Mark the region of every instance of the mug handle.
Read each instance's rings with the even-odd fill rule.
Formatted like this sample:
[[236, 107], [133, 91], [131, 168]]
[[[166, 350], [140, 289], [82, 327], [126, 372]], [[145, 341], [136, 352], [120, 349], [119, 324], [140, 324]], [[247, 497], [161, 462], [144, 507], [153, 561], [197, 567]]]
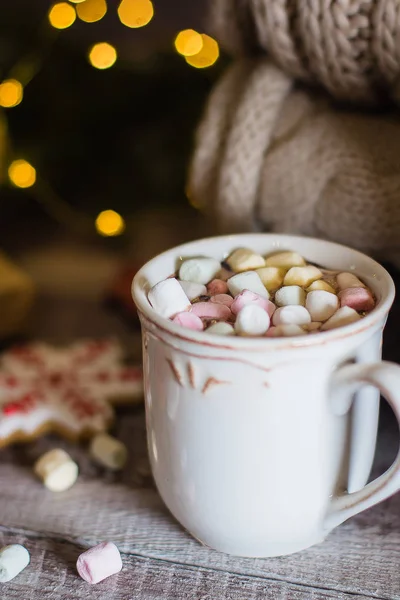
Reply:
[[[335, 374], [332, 382], [333, 390], [332, 405], [336, 415], [347, 414], [353, 401], [354, 393], [361, 384], [371, 385], [377, 387], [393, 409], [400, 428], [400, 366], [389, 362], [380, 362], [372, 364], [356, 364], [343, 367]], [[395, 493], [400, 490], [400, 451], [399, 449], [396, 459], [389, 469], [382, 475], [368, 484], [359, 491], [348, 494], [343, 494], [333, 498], [325, 523], [326, 530], [330, 531], [351, 517], [388, 498]]]

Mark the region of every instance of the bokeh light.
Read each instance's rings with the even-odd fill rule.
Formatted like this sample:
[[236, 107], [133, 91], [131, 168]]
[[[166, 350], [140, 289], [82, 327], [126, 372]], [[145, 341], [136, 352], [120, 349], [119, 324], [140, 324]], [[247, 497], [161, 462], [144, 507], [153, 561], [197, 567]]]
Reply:
[[110, 237], [111, 236], [117, 236], [123, 233], [125, 229], [125, 222], [120, 214], [113, 210], [105, 210], [100, 213], [97, 217], [95, 223], [96, 229], [98, 233], [104, 236]]
[[190, 65], [196, 68], [206, 68], [212, 66], [218, 60], [220, 53], [218, 43], [211, 37], [205, 34], [201, 34], [203, 45], [201, 49], [198, 53], [193, 56], [186, 56], [185, 61]]
[[36, 170], [30, 163], [23, 159], [13, 160], [8, 169], [9, 178], [13, 184], [17, 187], [22, 188], [27, 188], [33, 186], [36, 180]]
[[86, 0], [68, 0], [72, 3], [77, 4], [84, 2]]
[[92, 46], [89, 52], [89, 60], [92, 65], [96, 68], [101, 70], [109, 68], [116, 62], [117, 57], [117, 53], [115, 48], [110, 44], [106, 42], [102, 42], [96, 44]]
[[75, 8], [66, 2], [60, 2], [52, 6], [48, 14], [49, 21], [54, 28], [59, 29], [65, 29], [69, 27], [74, 23], [76, 19], [76, 15]]
[[192, 29], [188, 29], [180, 32], [177, 36], [175, 40], [175, 47], [178, 53], [186, 57], [189, 57], [198, 54], [202, 50], [203, 44], [203, 38], [199, 33]]
[[153, 17], [154, 13], [154, 8], [152, 2], [149, 0], [122, 0], [118, 8], [118, 13], [121, 23], [130, 28], [138, 28], [147, 25]]
[[4, 81], [0, 85], [0, 106], [7, 108], [16, 106], [22, 101], [23, 95], [23, 88], [22, 84], [18, 81], [14, 79], [9, 79]]
[[106, 0], [86, 0], [83, 2], [78, 4], [76, 8], [77, 13], [79, 18], [83, 21], [89, 23], [93, 23], [98, 21], [102, 19], [105, 15], [107, 11], [107, 7]]

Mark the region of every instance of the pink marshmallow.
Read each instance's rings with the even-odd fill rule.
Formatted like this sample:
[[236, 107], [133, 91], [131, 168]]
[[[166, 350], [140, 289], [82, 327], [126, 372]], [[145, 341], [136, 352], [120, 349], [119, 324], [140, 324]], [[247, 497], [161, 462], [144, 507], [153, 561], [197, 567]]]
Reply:
[[171, 321], [175, 323], [189, 329], [200, 331], [204, 330], [203, 323], [199, 317], [191, 312], [181, 312], [176, 315]]
[[192, 313], [200, 317], [210, 319], [214, 319], [226, 321], [232, 317], [231, 311], [228, 307], [224, 305], [219, 303], [203, 302], [198, 302], [192, 305]]
[[228, 307], [232, 306], [233, 301], [233, 297], [228, 294], [218, 294], [210, 298], [210, 302], [215, 303], [223, 304]]
[[369, 290], [365, 288], [361, 287], [354, 287], [352, 288], [348, 288], [340, 291], [338, 295], [340, 302], [341, 307], [347, 306], [357, 311], [370, 311], [374, 308], [375, 304], [374, 298]]
[[235, 298], [231, 306], [231, 310], [236, 316], [245, 305], [251, 304], [259, 306], [265, 310], [269, 314], [270, 318], [274, 312], [276, 308], [274, 304], [270, 301], [263, 297], [258, 294], [248, 290], [242, 290]]
[[79, 556], [76, 564], [79, 575], [89, 584], [96, 584], [108, 577], [121, 571], [122, 567], [122, 560], [118, 549], [114, 543], [110, 542], [103, 542], [86, 551]]
[[271, 326], [267, 331], [265, 335], [265, 337], [275, 337], [276, 333], [275, 334], [277, 327], [275, 326]]
[[226, 294], [228, 291], [228, 286], [226, 282], [220, 279], [215, 279], [213, 280], [207, 284], [207, 289], [208, 293], [212, 296], [220, 294]]

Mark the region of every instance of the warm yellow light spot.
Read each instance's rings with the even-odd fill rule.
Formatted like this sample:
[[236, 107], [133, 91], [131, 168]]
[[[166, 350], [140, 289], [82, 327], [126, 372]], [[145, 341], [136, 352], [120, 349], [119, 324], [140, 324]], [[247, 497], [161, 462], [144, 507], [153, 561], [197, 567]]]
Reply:
[[96, 44], [92, 46], [89, 52], [89, 60], [92, 65], [96, 68], [101, 70], [109, 68], [116, 62], [117, 57], [117, 53], [115, 48], [110, 44], [106, 42], [102, 42]]
[[18, 81], [14, 79], [9, 79], [4, 81], [0, 85], [0, 106], [8, 108], [16, 106], [22, 101], [23, 95], [23, 89], [22, 84]]
[[83, 21], [90, 23], [97, 22], [103, 18], [107, 11], [107, 7], [106, 0], [85, 0], [85, 1], [77, 5], [76, 10], [79, 18]]
[[36, 171], [34, 167], [29, 163], [26, 160], [20, 159], [12, 162], [8, 169], [8, 174], [11, 181], [15, 186], [22, 188], [27, 188], [33, 186], [36, 180]]
[[84, 2], [86, 0], [68, 0], [72, 3], [77, 4]]
[[203, 39], [201, 35], [193, 29], [188, 29], [180, 32], [177, 36], [175, 40], [175, 47], [178, 53], [186, 57], [189, 57], [198, 54], [202, 50], [203, 44]]
[[118, 9], [118, 13], [121, 23], [131, 28], [138, 28], [147, 25], [153, 17], [154, 13], [154, 8], [152, 2], [149, 0], [122, 0]]
[[104, 236], [117, 236], [123, 233], [125, 229], [125, 222], [121, 215], [113, 210], [104, 210], [97, 216], [95, 224], [98, 233]]
[[76, 15], [75, 8], [66, 2], [60, 2], [52, 6], [49, 12], [48, 17], [51, 24], [54, 28], [61, 29], [65, 29], [69, 27], [73, 24], [76, 19]]
[[195, 55], [186, 57], [186, 62], [190, 65], [196, 68], [204, 68], [212, 66], [218, 59], [220, 54], [219, 49], [218, 43], [214, 39], [209, 36], [205, 34], [201, 34], [203, 45], [200, 51]]

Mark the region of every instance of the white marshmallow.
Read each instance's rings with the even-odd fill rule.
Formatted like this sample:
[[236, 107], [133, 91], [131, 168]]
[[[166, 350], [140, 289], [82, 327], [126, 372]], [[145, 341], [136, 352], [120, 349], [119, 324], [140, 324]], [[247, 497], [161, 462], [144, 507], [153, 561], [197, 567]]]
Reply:
[[254, 271], [245, 271], [247, 272], [240, 273], [231, 277], [227, 282], [229, 290], [234, 297], [236, 296], [245, 289], [254, 292], [267, 299], [269, 299], [269, 292], [264, 286], [258, 274]]
[[285, 276], [284, 281], [284, 286], [297, 285], [302, 287], [306, 287], [315, 281], [322, 278], [322, 274], [320, 270], [316, 267], [312, 265], [308, 265], [303, 267], [293, 267], [289, 270]]
[[119, 470], [123, 468], [126, 463], [128, 454], [126, 446], [120, 441], [105, 433], [98, 433], [92, 440], [90, 447], [90, 454], [100, 464], [112, 470]]
[[339, 307], [339, 298], [334, 294], [324, 290], [316, 290], [308, 293], [306, 301], [306, 307], [310, 314], [313, 321], [326, 321], [334, 314]]
[[336, 293], [334, 287], [324, 280], [316, 280], [305, 290], [308, 292], [319, 290], [323, 290], [334, 294]]
[[296, 252], [290, 251], [284, 251], [271, 255], [267, 256], [265, 259], [265, 266], [269, 266], [285, 268], [287, 270], [294, 266], [305, 266], [306, 262], [302, 256]]
[[268, 291], [273, 291], [280, 287], [283, 283], [284, 278], [286, 270], [284, 268], [274, 267], [264, 267], [255, 270], [260, 277], [262, 282]]
[[221, 268], [221, 265], [219, 261], [210, 257], [199, 257], [186, 260], [182, 263], [179, 272], [179, 279], [185, 281], [189, 281], [197, 283], [206, 284], [216, 277]]
[[219, 322], [212, 325], [205, 330], [207, 334], [208, 333], [218, 335], [234, 335], [235, 332], [233, 326], [226, 322]]
[[303, 306], [297, 305], [293, 306], [290, 305], [278, 308], [274, 313], [272, 319], [273, 324], [276, 326], [288, 324], [303, 325], [311, 323], [311, 317], [308, 311]]
[[357, 287], [366, 287], [364, 283], [359, 280], [354, 274], [346, 272], [342, 272], [337, 275], [337, 283], [340, 290], [343, 290], [348, 288]]
[[235, 330], [238, 335], [247, 336], [259, 336], [264, 334], [268, 330], [270, 323], [270, 318], [267, 312], [262, 308], [256, 305], [248, 304], [238, 313], [235, 324]]
[[239, 248], [231, 253], [231, 254], [225, 261], [235, 273], [239, 273], [244, 271], [256, 269], [265, 265], [265, 261], [263, 257], [249, 249], [245, 248]]
[[361, 319], [361, 316], [353, 309], [347, 306], [339, 308], [331, 318], [322, 325], [321, 331], [324, 331], [340, 327], [357, 321]]
[[0, 551], [0, 583], [4, 583], [9, 581], [16, 577], [30, 562], [30, 555], [27, 549], [21, 545], [17, 544], [14, 544], [3, 547]]
[[36, 462], [34, 466], [34, 471], [48, 489], [54, 492], [59, 492], [67, 490], [76, 482], [78, 475], [78, 466], [64, 450], [60, 449], [53, 449], [40, 457]]
[[206, 285], [198, 283], [189, 281], [180, 281], [179, 279], [179, 283], [190, 301], [200, 296], [207, 295], [207, 290]]
[[277, 291], [275, 295], [275, 303], [279, 306], [296, 305], [300, 305], [304, 306], [306, 296], [305, 292], [301, 287], [297, 286], [284, 286]]
[[152, 307], [163, 317], [170, 318], [174, 316], [178, 313], [189, 309], [191, 305], [189, 299], [177, 279], [173, 278], [168, 278], [168, 279], [161, 281], [151, 288], [148, 294], [148, 299]]
[[305, 335], [305, 331], [299, 326], [294, 324], [284, 324], [273, 328], [266, 334], [271, 336], [269, 337], [287, 337]]

